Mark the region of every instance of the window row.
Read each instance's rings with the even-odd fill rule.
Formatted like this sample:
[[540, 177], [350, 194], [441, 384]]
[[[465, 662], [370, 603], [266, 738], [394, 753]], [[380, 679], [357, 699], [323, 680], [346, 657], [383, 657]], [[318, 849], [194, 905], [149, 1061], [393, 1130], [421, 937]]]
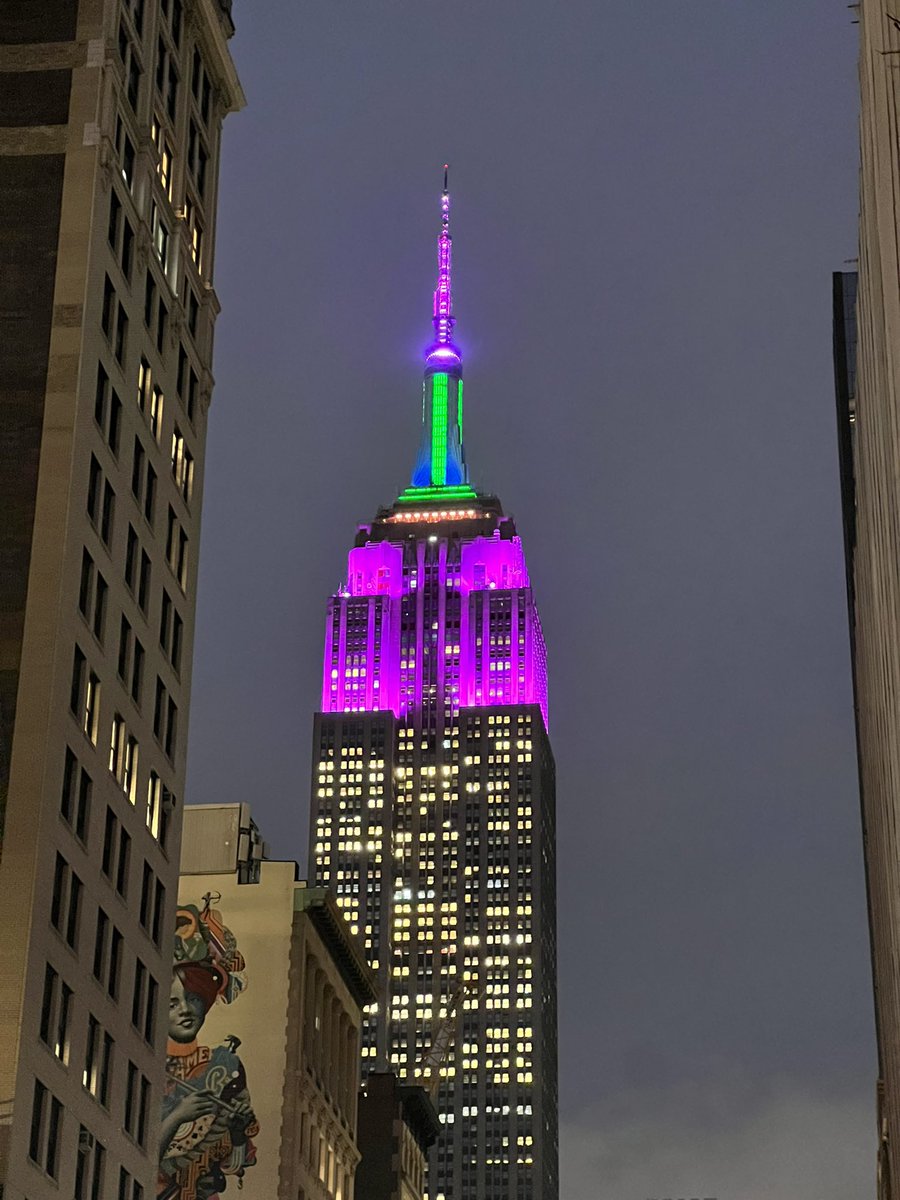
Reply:
[[[62, 1102], [37, 1078], [33, 1090], [28, 1153], [30, 1159], [52, 1179], [58, 1179], [60, 1151], [65, 1144], [64, 1130], [66, 1119]], [[105, 1148], [84, 1125], [79, 1124], [74, 1200], [98, 1200], [104, 1193]], [[150, 1110], [151, 1090], [150, 1081], [129, 1060], [123, 1110], [123, 1125], [127, 1133], [142, 1147], [146, 1147]], [[123, 1168], [120, 1174], [119, 1200], [139, 1200], [143, 1192]]]

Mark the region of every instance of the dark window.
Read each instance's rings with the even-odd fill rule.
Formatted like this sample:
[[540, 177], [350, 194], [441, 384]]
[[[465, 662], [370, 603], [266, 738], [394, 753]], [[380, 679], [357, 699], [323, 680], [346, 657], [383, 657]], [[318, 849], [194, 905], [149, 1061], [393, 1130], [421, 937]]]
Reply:
[[93, 595], [93, 585], [95, 568], [93, 560], [86, 548], [83, 550], [78, 603], [80, 612], [87, 618], [89, 614]]
[[138, 604], [142, 611], [146, 612], [149, 601], [149, 595], [151, 575], [151, 562], [145, 550], [141, 549], [140, 562], [140, 571], [138, 593]]
[[138, 556], [138, 539], [134, 528], [129, 524], [126, 544], [125, 575], [125, 581], [131, 591], [135, 592]]
[[116, 304], [115, 290], [109, 277], [105, 276], [102, 308], [101, 315], [101, 326], [104, 333], [109, 339], [112, 335], [114, 315]]
[[90, 461], [88, 490], [87, 497], [87, 513], [92, 523], [96, 526], [100, 510], [100, 499], [102, 479], [102, 473], [100, 465], [93, 453]]
[[155, 308], [157, 288], [154, 280], [149, 270], [146, 274], [145, 286], [144, 317], [145, 323], [148, 328], [152, 328]]
[[99, 533], [103, 542], [109, 547], [112, 539], [115, 503], [115, 494], [109, 480], [104, 480], [103, 499]]

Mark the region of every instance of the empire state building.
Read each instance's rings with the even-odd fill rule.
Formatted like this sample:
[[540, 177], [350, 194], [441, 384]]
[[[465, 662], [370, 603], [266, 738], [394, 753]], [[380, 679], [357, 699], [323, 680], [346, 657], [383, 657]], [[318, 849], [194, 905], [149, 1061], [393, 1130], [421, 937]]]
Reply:
[[381, 999], [364, 1026], [362, 1072], [390, 1069], [429, 1088], [444, 1127], [429, 1159], [429, 1200], [558, 1200], [557, 1015], [555, 877], [555, 771], [547, 729], [547, 683], [544, 638], [520, 536], [497, 498], [471, 485], [464, 451], [462, 353], [454, 338], [451, 286], [450, 200], [445, 169], [431, 342], [425, 350], [421, 439], [409, 487], [358, 531], [348, 558], [346, 582], [328, 601], [321, 702], [314, 729], [310, 864], [317, 884], [331, 887], [379, 978]]

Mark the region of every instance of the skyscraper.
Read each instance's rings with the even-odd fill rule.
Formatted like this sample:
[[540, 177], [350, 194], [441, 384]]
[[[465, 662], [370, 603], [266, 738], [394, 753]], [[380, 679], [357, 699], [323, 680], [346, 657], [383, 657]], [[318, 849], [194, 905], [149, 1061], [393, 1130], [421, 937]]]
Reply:
[[900, 150], [897, 115], [900, 104], [900, 83], [895, 66], [900, 55], [900, 25], [885, 0], [862, 0], [858, 7], [860, 39], [860, 207], [858, 276], [843, 273], [834, 280], [834, 321], [837, 408], [858, 758], [878, 1051], [878, 1193], [880, 1200], [898, 1195], [900, 1175], [900, 815], [900, 493], [900, 439], [896, 422], [900, 398], [900, 282], [896, 268], [900, 249]]
[[228, 0], [34, 0], [0, 4], [0, 407], [2, 414], [0, 588], [0, 939], [0, 1189], [7, 1200], [100, 1196], [135, 1200], [156, 1194], [165, 1033], [178, 872], [179, 804], [183, 794], [200, 511], [216, 298], [212, 278], [221, 124], [244, 101], [227, 44], [233, 31]]
[[425, 352], [421, 441], [409, 487], [358, 532], [349, 554], [346, 583], [328, 602], [321, 704], [314, 731], [310, 861], [318, 884], [332, 887], [352, 927], [362, 936], [381, 987], [381, 1005], [363, 1027], [363, 1069], [389, 1069], [431, 1083], [444, 1131], [429, 1156], [430, 1200], [555, 1200], [558, 1193], [555, 878], [555, 776], [547, 728], [547, 689], [544, 639], [520, 538], [497, 498], [471, 487], [464, 453], [462, 355], [454, 337], [451, 291], [450, 202], [445, 172], [433, 314], [434, 337]]

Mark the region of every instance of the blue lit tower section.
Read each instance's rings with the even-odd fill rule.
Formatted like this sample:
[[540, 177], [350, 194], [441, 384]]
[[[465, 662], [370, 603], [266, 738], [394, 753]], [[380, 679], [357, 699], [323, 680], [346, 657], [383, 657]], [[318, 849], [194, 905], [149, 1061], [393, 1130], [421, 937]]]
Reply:
[[314, 729], [310, 861], [317, 885], [330, 886], [378, 977], [381, 999], [363, 1028], [363, 1072], [387, 1068], [431, 1086], [444, 1131], [429, 1154], [428, 1200], [558, 1200], [556, 1018], [555, 773], [549, 738], [546, 657], [541, 622], [521, 538], [499, 500], [470, 486], [463, 455], [461, 353], [453, 338], [450, 280], [449, 199], [445, 174], [433, 317], [434, 337], [426, 350], [422, 438], [410, 487], [359, 530], [348, 556], [346, 581], [327, 603], [321, 703]]

